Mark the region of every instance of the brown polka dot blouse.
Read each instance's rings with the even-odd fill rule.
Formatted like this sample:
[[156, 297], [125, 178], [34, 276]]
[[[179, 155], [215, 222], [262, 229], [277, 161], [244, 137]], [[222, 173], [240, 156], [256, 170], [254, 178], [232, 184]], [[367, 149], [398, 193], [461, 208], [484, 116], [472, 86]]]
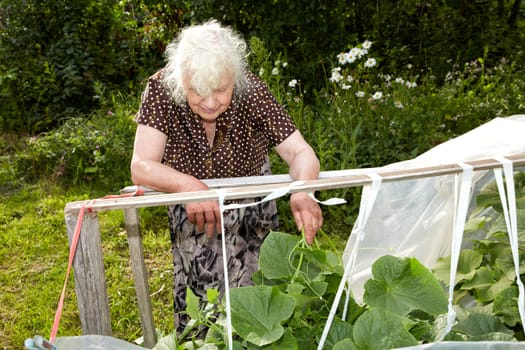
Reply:
[[136, 117], [136, 122], [156, 128], [168, 136], [162, 163], [180, 171], [202, 179], [260, 175], [264, 163], [267, 159], [269, 147], [278, 145], [296, 130], [292, 120], [270, 92], [264, 82], [252, 73], [247, 73], [248, 83], [248, 90], [242, 97], [233, 99], [227, 110], [217, 118], [213, 147], [209, 147], [204, 127], [198, 116], [194, 114], [187, 103], [183, 106], [176, 105], [161, 82], [162, 70], [149, 78], [141, 99], [141, 105]]

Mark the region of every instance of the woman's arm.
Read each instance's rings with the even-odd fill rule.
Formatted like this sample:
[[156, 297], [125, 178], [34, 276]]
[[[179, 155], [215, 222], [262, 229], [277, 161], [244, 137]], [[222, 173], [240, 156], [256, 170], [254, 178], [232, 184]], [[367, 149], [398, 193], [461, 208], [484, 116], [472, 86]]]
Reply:
[[[310, 145], [304, 139], [297, 129], [292, 134], [276, 147], [277, 152], [289, 166], [289, 170], [291, 177], [295, 180], [313, 180], [318, 179], [320, 168], [319, 161]], [[310, 198], [307, 193], [301, 192], [291, 194], [290, 203], [295, 222], [299, 230], [304, 229], [306, 241], [311, 244], [317, 232], [322, 225], [322, 212], [317, 202]]]
[[[161, 163], [167, 140], [167, 136], [159, 130], [142, 124], [138, 124], [135, 137], [134, 147], [131, 165], [131, 174], [132, 182], [136, 185], [143, 185], [158, 191], [171, 193], [201, 191], [208, 190], [208, 186], [193, 176], [183, 173]], [[217, 201], [208, 201], [206, 202], [196, 202], [188, 203], [185, 205], [189, 221], [195, 224], [200, 231], [206, 230], [206, 234], [210, 236], [220, 231], [220, 215]]]

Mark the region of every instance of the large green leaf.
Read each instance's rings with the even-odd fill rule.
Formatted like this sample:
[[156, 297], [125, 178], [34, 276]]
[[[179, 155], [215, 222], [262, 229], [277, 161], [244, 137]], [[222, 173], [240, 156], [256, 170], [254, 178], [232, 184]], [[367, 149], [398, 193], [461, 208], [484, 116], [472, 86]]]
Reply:
[[259, 346], [263, 346], [275, 342], [281, 338], [284, 332], [281, 323], [289, 318], [292, 314], [295, 307], [295, 299], [283, 293], [277, 287], [263, 286], [249, 286], [245, 287], [234, 288], [230, 290], [231, 304], [231, 314], [232, 326], [239, 335], [247, 341]]
[[514, 282], [512, 271], [511, 269], [508, 274], [500, 274], [493, 271], [486, 267], [480, 267], [477, 271], [473, 279], [465, 283], [461, 287], [462, 290], [475, 290], [476, 297], [479, 301], [486, 302], [492, 302], [500, 292], [511, 286]]
[[388, 311], [382, 308], [372, 308], [359, 317], [356, 322], [353, 329], [354, 341], [359, 349], [364, 349], [379, 350], [418, 345], [418, 341], [406, 330], [413, 324], [410, 320], [406, 318]]
[[518, 308], [518, 288], [514, 285], [504, 290], [496, 296], [493, 305], [493, 313], [501, 317], [504, 322], [508, 325], [512, 327], [521, 321]]
[[280, 232], [272, 231], [264, 241], [261, 247], [259, 263], [260, 269], [266, 278], [273, 279], [282, 279], [289, 278], [294, 274], [294, 270], [290, 264], [290, 255], [300, 239], [300, 237]]
[[[517, 220], [517, 226], [518, 236], [521, 241], [525, 240], [525, 209], [520, 209], [518, 208], [516, 212]], [[501, 215], [495, 220], [489, 231], [489, 236], [497, 232], [503, 232], [507, 233], [508, 232], [504, 217], [505, 216]]]
[[406, 258], [402, 259], [392, 256], [387, 255], [382, 257], [375, 261], [372, 267], [373, 278], [367, 281], [365, 285], [364, 301], [371, 307], [380, 307], [400, 315], [405, 315], [414, 310], [421, 310], [429, 314], [435, 315], [447, 312], [447, 295], [432, 273], [415, 258]]
[[358, 349], [352, 339], [349, 339], [347, 338], [335, 344], [332, 350], [356, 350]]
[[277, 342], [263, 346], [258, 346], [254, 344], [250, 343], [245, 344], [241, 349], [254, 350], [301, 350], [298, 345], [296, 338], [286, 329], [283, 335]]
[[[469, 280], [473, 278], [483, 259], [482, 254], [472, 250], [465, 249], [460, 252], [455, 280], [456, 284], [464, 280]], [[433, 272], [436, 277], [447, 285], [449, 284], [450, 274], [450, 256], [442, 258], [434, 265]]]
[[481, 336], [492, 333], [496, 333], [513, 334], [511, 330], [505, 327], [505, 326], [497, 316], [487, 314], [479, 313], [471, 313], [468, 318], [459, 322], [452, 328], [456, 331], [467, 335], [471, 337], [477, 336]]
[[342, 320], [336, 318], [334, 319], [327, 337], [325, 345], [330, 348], [331, 348], [337, 343], [345, 339], [352, 338], [353, 336], [353, 326], [349, 323]]

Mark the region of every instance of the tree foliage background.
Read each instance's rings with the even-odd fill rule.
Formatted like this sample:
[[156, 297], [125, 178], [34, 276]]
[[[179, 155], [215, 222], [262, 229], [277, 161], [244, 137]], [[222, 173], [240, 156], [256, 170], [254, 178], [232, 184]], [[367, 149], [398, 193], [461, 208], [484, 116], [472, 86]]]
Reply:
[[239, 30], [247, 38], [258, 37], [270, 53], [284, 55], [288, 60], [291, 74], [301, 79], [306, 90], [315, 91], [322, 89], [333, 58], [347, 47], [365, 39], [371, 40], [384, 69], [393, 70], [412, 64], [421, 78], [430, 75], [441, 81], [453, 63], [461, 64], [482, 57], [490, 64], [504, 57], [524, 67], [525, 55], [523, 51], [525, 2], [521, 0], [427, 0], [377, 1], [359, 0], [270, 0], [266, 1], [186, 0], [155, 1], [149, 0], [0, 0], [0, 128], [10, 132], [32, 134], [49, 130], [71, 117], [89, 116], [90, 111], [99, 107], [101, 94], [108, 89], [136, 94], [141, 89], [144, 79], [163, 65], [163, 48], [183, 26], [214, 18]]

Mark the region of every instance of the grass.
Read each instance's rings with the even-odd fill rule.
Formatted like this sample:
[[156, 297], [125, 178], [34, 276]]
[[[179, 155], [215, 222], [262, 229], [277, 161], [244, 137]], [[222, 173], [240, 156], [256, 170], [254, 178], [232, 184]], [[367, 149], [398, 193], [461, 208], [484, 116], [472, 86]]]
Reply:
[[[66, 272], [69, 248], [63, 210], [67, 202], [90, 198], [82, 188], [67, 190], [46, 182], [23, 187], [12, 192], [0, 205], [0, 282], [3, 287], [0, 296], [0, 339], [3, 349], [17, 349], [22, 347], [25, 339], [37, 335], [49, 336]], [[129, 259], [126, 234], [123, 227], [123, 214], [119, 211], [99, 213], [102, 237], [108, 292], [114, 336], [131, 342], [142, 335]], [[173, 328], [172, 300], [171, 249], [163, 208], [148, 208], [141, 211], [144, 240], [146, 263], [148, 269], [155, 321], [158, 328], [168, 331]], [[59, 330], [57, 336], [76, 335], [82, 334], [74, 289], [74, 280], [71, 275]]]
[[[25, 187], [5, 199], [0, 206], [1, 229], [0, 266], [0, 281], [4, 291], [0, 296], [0, 316], [3, 321], [0, 331], [0, 338], [5, 349], [13, 349], [21, 347], [25, 338], [37, 334], [49, 336], [61, 282], [64, 278], [68, 252], [68, 246], [63, 215], [63, 208], [69, 197], [56, 189], [37, 185]], [[64, 310], [63, 328], [74, 333], [79, 331], [78, 311], [69, 307]], [[49, 302], [42, 303], [43, 299]]]

